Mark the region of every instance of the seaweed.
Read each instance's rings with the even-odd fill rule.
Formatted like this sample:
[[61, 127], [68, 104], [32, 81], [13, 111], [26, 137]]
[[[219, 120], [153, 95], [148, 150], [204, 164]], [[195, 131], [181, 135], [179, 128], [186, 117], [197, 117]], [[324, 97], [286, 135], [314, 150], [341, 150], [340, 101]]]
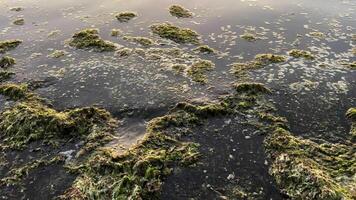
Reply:
[[189, 18], [193, 17], [193, 13], [183, 7], [179, 5], [173, 5], [169, 7], [169, 11], [171, 15], [176, 17], [179, 18]]
[[281, 55], [269, 54], [259, 54], [255, 56], [255, 60], [258, 62], [255, 64], [260, 65], [268, 65], [274, 63], [278, 63], [285, 62], [286, 60], [285, 56]]
[[270, 94], [271, 92], [271, 90], [267, 88], [262, 84], [261, 83], [249, 82], [241, 82], [243, 83], [238, 82], [233, 84], [234, 88], [237, 93], [242, 93], [257, 94], [261, 94], [259, 93], [266, 94]]
[[[2, 133], [1, 137], [4, 138], [4, 144], [13, 149], [22, 149], [30, 142], [38, 140], [42, 141], [46, 144], [51, 144], [54, 139], [68, 138], [75, 138], [89, 135], [95, 124], [96, 125], [102, 125], [110, 119], [110, 114], [102, 109], [91, 107], [76, 109], [60, 112], [50, 108], [41, 102], [32, 100], [33, 101], [23, 101], [18, 103], [14, 106], [3, 111], [0, 117], [0, 130]], [[20, 92], [20, 96], [24, 96], [24, 94]]]
[[113, 51], [116, 49], [116, 45], [112, 42], [106, 41], [100, 38], [98, 29], [84, 29], [74, 34], [72, 38], [69, 42], [69, 45], [78, 49], [92, 49], [96, 51], [102, 52], [107, 51]]
[[265, 140], [265, 148], [272, 162], [270, 168], [270, 172], [274, 177], [282, 192], [287, 195], [292, 199], [350, 199], [355, 199], [356, 196], [354, 190], [355, 186], [355, 182], [352, 177], [356, 172], [356, 158], [354, 154], [355, 144], [344, 145], [346, 144], [332, 144], [327, 142], [319, 144], [310, 140], [294, 136], [288, 131], [282, 128], [276, 128], [272, 134]]
[[199, 60], [192, 64], [187, 71], [188, 76], [190, 76], [191, 77], [193, 81], [204, 84], [208, 82], [207, 77], [205, 74], [205, 73], [214, 69], [215, 65], [214, 63], [208, 60]]
[[180, 166], [184, 167], [193, 165], [199, 157], [198, 148], [198, 144], [194, 143], [180, 141], [179, 138], [172, 136], [165, 132], [166, 126], [176, 126], [190, 123], [187, 117], [188, 113], [176, 112], [171, 114], [153, 119], [149, 122], [145, 136], [139, 143], [122, 153], [117, 153], [116, 147], [111, 147], [103, 148], [92, 156], [82, 164], [78, 166], [73, 166], [70, 168], [80, 174], [73, 184], [61, 197], [63, 199], [84, 199], [88, 198], [107, 199], [158, 199], [160, 189], [166, 176], [172, 173], [172, 168]]
[[12, 50], [19, 46], [22, 42], [21, 40], [14, 39], [12, 40], [8, 40], [0, 41], [0, 53], [4, 53], [8, 51]]
[[355, 120], [356, 122], [356, 108], [352, 108], [348, 109], [346, 113], [346, 117], [352, 120]]
[[10, 67], [15, 64], [16, 64], [16, 60], [13, 58], [9, 56], [5, 56], [1, 58], [0, 61], [0, 68], [6, 68]]
[[296, 49], [292, 49], [292, 50], [288, 52], [289, 55], [294, 57], [297, 58], [302, 58], [310, 60], [316, 59], [315, 58], [311, 53], [311, 52], [303, 50]]
[[13, 22], [14, 25], [24, 25], [25, 24], [25, 20], [23, 18], [19, 18], [14, 21]]
[[9, 99], [16, 100], [22, 99], [28, 96], [28, 88], [26, 84], [17, 84], [10, 83], [6, 84], [0, 84], [0, 95], [3, 95], [8, 97]]
[[151, 46], [154, 44], [154, 41], [149, 38], [143, 37], [136, 37], [128, 36], [124, 36], [123, 39], [126, 40], [134, 42], [146, 47]]
[[212, 54], [216, 53], [216, 50], [212, 48], [207, 45], [201, 45], [193, 49], [193, 51], [198, 52], [204, 54]]
[[120, 13], [119, 13], [115, 16], [119, 22], [124, 23], [122, 22], [127, 22], [136, 17], [137, 17], [137, 14], [133, 12], [122, 12]]
[[48, 57], [55, 58], [59, 58], [64, 56], [69, 52], [67, 52], [64, 50], [57, 50], [53, 51], [50, 55], [49, 53]]
[[15, 75], [15, 73], [7, 71], [5, 71], [1, 70], [0, 73], [0, 83], [9, 79], [14, 75]]
[[181, 28], [173, 25], [169, 23], [163, 23], [159, 24], [154, 24], [150, 26], [151, 29], [153, 33], [163, 38], [171, 40], [177, 43], [179, 43], [186, 44], [184, 43], [198, 44], [199, 42], [199, 34], [196, 32], [190, 29], [186, 28]]
[[257, 40], [258, 39], [254, 34], [250, 33], [245, 33], [242, 35], [240, 35], [240, 39], [241, 38], [250, 42], [253, 42]]

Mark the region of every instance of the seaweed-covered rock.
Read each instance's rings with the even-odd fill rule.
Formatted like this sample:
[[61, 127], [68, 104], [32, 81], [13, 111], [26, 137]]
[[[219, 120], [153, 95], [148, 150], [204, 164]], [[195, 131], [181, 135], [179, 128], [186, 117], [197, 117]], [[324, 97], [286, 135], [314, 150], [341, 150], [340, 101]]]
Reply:
[[257, 36], [251, 33], [245, 33], [242, 35], [240, 35], [240, 39], [241, 38], [250, 42], [253, 42], [257, 40], [259, 38], [255, 37]]
[[115, 16], [119, 22], [127, 22], [136, 17], [137, 17], [137, 14], [133, 12], [122, 12], [120, 13], [119, 13]]
[[85, 29], [83, 30], [78, 32], [74, 34], [72, 38], [69, 42], [69, 45], [76, 48], [81, 49], [92, 49], [96, 51], [102, 52], [107, 51], [113, 51], [116, 49], [116, 45], [114, 43], [101, 39], [99, 35], [99, 31], [96, 29]]
[[16, 60], [13, 58], [9, 56], [5, 56], [1, 58], [0, 61], [0, 68], [6, 68], [10, 67], [15, 64], [16, 64]]
[[356, 166], [355, 144], [337, 144], [325, 143], [319, 144], [310, 140], [294, 136], [289, 132], [282, 128], [278, 128], [265, 140], [265, 148], [272, 162], [270, 168], [270, 172], [274, 177], [282, 192], [287, 195], [292, 199], [329, 199], [342, 200], [340, 199], [350, 200], [356, 198], [356, 184], [355, 180]]
[[173, 25], [169, 23], [163, 23], [159, 24], [154, 24], [150, 26], [151, 29], [154, 34], [156, 34], [161, 37], [167, 39], [169, 39], [177, 43], [190, 43], [195, 44], [199, 43], [199, 34], [196, 32], [190, 29], [186, 28], [181, 28]]
[[22, 42], [23, 41], [19, 40], [13, 39], [15, 40], [10, 40], [0, 41], [0, 53], [4, 53], [15, 48], [21, 44]]
[[176, 17], [179, 18], [189, 18], [193, 17], [193, 13], [191, 12], [187, 9], [179, 5], [173, 5], [169, 7], [169, 11], [171, 15]]
[[188, 76], [190, 76], [191, 77], [193, 81], [201, 83], [207, 83], [207, 77], [205, 74], [205, 73], [214, 69], [215, 65], [215, 64], [208, 60], [200, 60], [194, 63], [193, 63], [187, 71]]

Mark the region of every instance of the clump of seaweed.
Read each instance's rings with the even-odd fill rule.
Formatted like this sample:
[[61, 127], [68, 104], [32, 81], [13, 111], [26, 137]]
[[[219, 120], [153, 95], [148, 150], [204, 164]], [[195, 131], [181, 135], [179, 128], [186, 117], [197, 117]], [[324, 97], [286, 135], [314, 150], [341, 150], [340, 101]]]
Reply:
[[345, 66], [351, 69], [356, 69], [356, 61], [352, 62], [341, 62], [341, 65]]
[[25, 24], [25, 20], [23, 18], [19, 18], [14, 21], [13, 22], [14, 25], [24, 25]]
[[17, 100], [25, 98], [28, 94], [28, 88], [26, 84], [17, 84], [9, 83], [7, 84], [1, 84], [0, 87], [0, 95], [6, 96], [11, 99], [13, 100]]
[[64, 50], [57, 50], [53, 51], [50, 55], [49, 53], [48, 57], [55, 58], [59, 58], [64, 56], [69, 52], [67, 52]]
[[259, 54], [255, 56], [255, 60], [259, 63], [256, 64], [261, 65], [267, 65], [272, 63], [276, 63], [285, 62], [286, 60], [285, 56], [272, 54]]
[[112, 29], [111, 32], [111, 36], [116, 37], [117, 37], [122, 34], [122, 31], [119, 29]]
[[250, 94], [258, 94], [260, 93], [269, 94], [271, 93], [270, 89], [266, 88], [263, 84], [259, 83], [251, 82], [243, 82], [241, 83], [237, 82], [239, 83], [234, 83], [233, 87], [237, 93], [246, 93], [246, 92]]
[[0, 41], [0, 53], [4, 53], [15, 48], [21, 44], [22, 42], [23, 41], [19, 40], [13, 39], [15, 40], [10, 40]]
[[69, 42], [69, 45], [76, 48], [81, 49], [93, 49], [100, 52], [109, 51], [113, 51], [116, 49], [116, 45], [114, 43], [101, 39], [99, 35], [99, 31], [96, 29], [84, 29], [74, 34], [72, 38]]
[[292, 49], [292, 50], [288, 52], [289, 55], [294, 57], [297, 58], [304, 58], [309, 60], [313, 60], [315, 58], [311, 53], [311, 52], [303, 50], [296, 49]]
[[353, 120], [356, 120], [356, 108], [350, 108], [346, 113], [346, 117]]
[[176, 17], [179, 18], [189, 18], [193, 17], [193, 13], [191, 12], [187, 9], [179, 5], [173, 5], [169, 7], [169, 11], [171, 15]]
[[181, 28], [168, 23], [162, 23], [160, 24], [154, 24], [150, 26], [151, 29], [154, 34], [156, 34], [161, 37], [167, 39], [169, 39], [177, 43], [187, 43], [198, 44], [199, 42], [199, 34], [196, 32], [190, 29], [186, 28]]
[[0, 71], [0, 82], [1, 82], [5, 81], [9, 79], [14, 75], [15, 75], [15, 73], [7, 71], [2, 71], [4, 70]]
[[214, 69], [215, 65], [214, 63], [208, 60], [200, 60], [194, 63], [193, 63], [187, 71], [188, 76], [190, 76], [191, 77], [193, 81], [201, 83], [207, 83], [207, 77], [205, 74], [205, 73]]
[[122, 48], [118, 50], [114, 53], [120, 57], [126, 57], [131, 55], [133, 51], [132, 49], [128, 48]]
[[0, 185], [3, 184], [10, 185], [14, 185], [21, 181], [22, 178], [28, 175], [30, 171], [40, 167], [46, 166], [58, 163], [63, 163], [64, 161], [64, 157], [62, 156], [56, 156], [50, 159], [46, 158], [45, 157], [37, 160], [32, 161], [23, 166], [11, 169], [8, 173], [8, 175], [4, 178], [0, 179]]
[[103, 148], [91, 157], [83, 164], [77, 167], [73, 166], [73, 170], [77, 171], [81, 174], [75, 181], [72, 187], [67, 190], [62, 197], [64, 199], [85, 199], [89, 197], [95, 197], [101, 199], [153, 199], [158, 198], [163, 181], [166, 176], [172, 173], [174, 167], [179, 166], [189, 166], [195, 163], [199, 157], [198, 146], [196, 143], [184, 142], [180, 141], [178, 137], [173, 136], [166, 132], [166, 127], [176, 126], [180, 126], [191, 123], [189, 113], [181, 112], [176, 112], [162, 117], [155, 118], [149, 122], [145, 136], [139, 143], [123, 153], [117, 153], [116, 147]]
[[250, 42], [253, 42], [257, 40], [258, 39], [254, 34], [250, 33], [245, 33], [242, 35], [240, 35], [240, 39], [241, 38]]
[[287, 195], [292, 199], [353, 199], [356, 197], [354, 192], [355, 184], [353, 177], [356, 172], [355, 164], [356, 160], [354, 153], [354, 145], [335, 144], [325, 143], [319, 144], [307, 139], [296, 137], [289, 132], [282, 128], [278, 128], [265, 140], [265, 147], [268, 154], [272, 161], [270, 172], [274, 177], [282, 192]]
[[16, 60], [13, 58], [9, 56], [5, 56], [1, 58], [0, 61], [0, 68], [6, 68], [10, 67], [15, 64], [16, 64]]
[[25, 10], [21, 7], [12, 7], [11, 6], [10, 11], [14, 11], [19, 12], [23, 10]]
[[[8, 109], [2, 112], [0, 118], [0, 129], [2, 133], [3, 142], [10, 148], [20, 149], [30, 142], [38, 140], [42, 140], [46, 143], [50, 144], [53, 139], [70, 137], [72, 138], [86, 136], [90, 134], [95, 124], [96, 125], [102, 125], [110, 119], [110, 114], [102, 109], [92, 107], [76, 109], [60, 112], [48, 107], [39, 101], [23, 101]], [[23, 97], [25, 95], [22, 89], [19, 91], [23, 93], [10, 94], [13, 96], [19, 96]]]
[[316, 38], [321, 39], [325, 37], [325, 34], [321, 32], [316, 32], [318, 31], [314, 32], [310, 32], [309, 35], [310, 36]]
[[122, 12], [120, 13], [119, 13], [115, 16], [119, 22], [127, 22], [136, 17], [137, 17], [137, 14], [133, 12]]
[[198, 52], [204, 54], [212, 54], [216, 53], [216, 50], [212, 48], [207, 45], [201, 45], [193, 49], [193, 51]]
[[124, 37], [123, 38], [123, 39], [134, 42], [146, 47], [151, 46], [155, 43], [154, 42], [152, 39], [145, 37], [138, 37], [126, 36]]

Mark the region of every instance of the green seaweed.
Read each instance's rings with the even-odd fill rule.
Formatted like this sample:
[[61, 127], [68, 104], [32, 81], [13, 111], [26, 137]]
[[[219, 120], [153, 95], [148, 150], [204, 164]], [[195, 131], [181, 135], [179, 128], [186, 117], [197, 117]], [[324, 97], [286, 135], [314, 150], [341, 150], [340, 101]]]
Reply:
[[253, 42], [257, 40], [258, 39], [254, 34], [250, 33], [245, 33], [242, 35], [240, 35], [240, 39], [241, 38], [250, 42]]
[[113, 51], [116, 49], [116, 45], [112, 42], [106, 41], [100, 38], [98, 29], [84, 29], [74, 34], [72, 38], [69, 42], [69, 45], [78, 49], [92, 49], [96, 51], [102, 52], [107, 51]]
[[137, 14], [133, 12], [122, 12], [120, 13], [119, 13], [115, 16], [119, 22], [127, 22], [136, 17], [137, 17]]
[[201, 45], [193, 49], [193, 51], [198, 52], [204, 54], [212, 54], [216, 53], [216, 50], [212, 48], [207, 45]]
[[8, 97], [9, 99], [16, 100], [22, 99], [28, 96], [28, 86], [25, 84], [17, 84], [10, 83], [6, 84], [0, 84], [0, 95], [3, 95]]
[[4, 53], [13, 49], [14, 49], [19, 46], [22, 42], [23, 41], [15, 39], [13, 40], [8, 40], [0, 41], [0, 53]]
[[188, 76], [190, 76], [191, 77], [193, 81], [204, 84], [207, 83], [208, 80], [207, 79], [206, 72], [213, 70], [215, 66], [215, 64], [208, 60], [201, 60], [194, 62], [187, 71]]
[[268, 154], [271, 159], [272, 163], [270, 167], [270, 172], [274, 177], [282, 192], [287, 195], [292, 199], [335, 199], [339, 200], [343, 199], [348, 200], [355, 199], [356, 195], [354, 191], [355, 186], [355, 182], [352, 177], [356, 172], [356, 158], [354, 150], [354, 144], [349, 145], [325, 143], [319, 144], [307, 139], [296, 137], [289, 132], [282, 128], [278, 128], [265, 140], [265, 147]]
[[[31, 101], [23, 101], [18, 103], [14, 106], [3, 111], [0, 117], [0, 130], [2, 133], [1, 137], [5, 139], [3, 141], [9, 148], [20, 149], [24, 147], [29, 143], [33, 141], [40, 140], [50, 144], [53, 139], [72, 137], [71, 138], [86, 136], [91, 133], [95, 123], [95, 125], [102, 125], [110, 119], [110, 114], [102, 109], [92, 107], [76, 109], [60, 112], [50, 108], [41, 102], [33, 100]], [[24, 96], [23, 92], [19, 94], [10, 94], [13, 96]]]
[[154, 34], [156, 34], [161, 37], [167, 39], [169, 39], [177, 43], [187, 43], [198, 44], [199, 42], [199, 34], [196, 32], [190, 29], [186, 28], [181, 28], [173, 25], [169, 23], [163, 23], [159, 24], [154, 24], [150, 26], [151, 29]]
[[255, 64], [260, 65], [266, 65], [274, 63], [278, 63], [285, 62], [286, 60], [285, 56], [281, 55], [269, 54], [259, 54], [255, 56], [255, 60], [258, 62]]
[[37, 160], [32, 161], [22, 166], [16, 168], [12, 168], [6, 175], [4, 178], [0, 179], [0, 185], [5, 184], [9, 186], [10, 185], [15, 185], [17, 184], [33, 170], [40, 167], [44, 167], [50, 165], [64, 162], [64, 157], [62, 156], [56, 156], [52, 158], [41, 158]]
[[13, 58], [9, 56], [5, 56], [1, 58], [0, 61], [0, 68], [6, 68], [10, 67], [15, 64], [16, 64], [16, 60]]
[[246, 92], [250, 94], [261, 94], [259, 93], [265, 94], [269, 94], [271, 93], [270, 89], [266, 88], [263, 84], [259, 83], [251, 82], [241, 82], [243, 83], [238, 82], [233, 84], [234, 88], [237, 93], [246, 93]]
[[288, 52], [289, 55], [294, 57], [297, 58], [304, 58], [310, 60], [316, 59], [315, 58], [311, 53], [311, 52], [303, 50], [296, 49], [292, 49], [292, 50]]
[[25, 24], [25, 20], [23, 18], [19, 18], [14, 21], [13, 22], [14, 25], [24, 25]]
[[134, 42], [146, 47], [151, 46], [155, 43], [154, 42], [152, 39], [144, 37], [136, 37], [128, 36], [124, 36], [123, 39]]
[[352, 120], [356, 120], [356, 108], [351, 108], [349, 109], [348, 109], [346, 113], [346, 117]]
[[1, 70], [0, 73], [0, 83], [9, 79], [14, 75], [15, 75], [15, 73], [7, 71]]
[[176, 17], [179, 18], [189, 18], [193, 17], [193, 13], [191, 12], [187, 9], [179, 5], [173, 5], [169, 7], [169, 11], [171, 15]]

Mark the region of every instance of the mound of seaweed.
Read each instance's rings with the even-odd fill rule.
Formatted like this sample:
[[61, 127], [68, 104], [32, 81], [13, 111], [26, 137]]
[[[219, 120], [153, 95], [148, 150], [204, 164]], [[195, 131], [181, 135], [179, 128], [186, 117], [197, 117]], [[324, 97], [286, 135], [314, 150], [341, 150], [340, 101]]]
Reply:
[[114, 43], [101, 39], [99, 35], [99, 31], [96, 29], [84, 29], [74, 34], [72, 38], [69, 42], [69, 45], [76, 48], [81, 49], [92, 49], [96, 51], [102, 52], [107, 51], [113, 51], [116, 49], [116, 45]]
[[13, 49], [20, 45], [22, 42], [21, 40], [13, 39], [15, 40], [10, 40], [0, 41], [0, 53], [4, 53]]
[[[184, 133], [185, 128], [191, 128], [194, 126], [198, 126], [208, 118], [220, 115], [225, 115], [232, 114], [234, 109], [238, 109], [240, 98], [232, 95], [215, 102], [205, 103], [198, 105], [186, 102], [179, 103], [166, 115], [152, 119], [148, 124], [144, 138], [131, 148], [123, 152], [118, 151], [119, 145], [102, 148], [83, 163], [74, 164], [70, 168], [79, 175], [74, 184], [60, 197], [63, 199], [158, 199], [162, 185], [166, 177], [171, 174], [174, 168], [193, 166], [198, 160], [200, 156], [199, 147], [197, 143], [186, 141], [182, 137], [188, 133]], [[245, 89], [254, 88], [252, 86]]]
[[179, 18], [189, 18], [193, 17], [193, 13], [191, 12], [187, 9], [179, 5], [173, 5], [169, 7], [169, 11], [171, 15], [176, 17]]
[[154, 24], [150, 26], [151, 29], [154, 34], [156, 34], [161, 37], [167, 39], [169, 39], [177, 43], [185, 43], [198, 44], [199, 42], [199, 34], [196, 32], [190, 29], [186, 28], [181, 28], [173, 25], [169, 23], [163, 23], [159, 24]]
[[2, 142], [6, 147], [14, 149], [22, 149], [30, 142], [39, 140], [49, 144], [53, 144], [55, 139], [68, 138], [87, 136], [92, 133], [92, 130], [96, 127], [105, 127], [111, 119], [111, 115], [106, 111], [102, 109], [94, 107], [90, 107], [80, 108], [62, 111], [58, 111], [48, 106], [40, 99], [28, 91], [27, 85], [23, 84], [19, 85], [9, 83], [11, 84], [6, 84], [0, 85], [0, 94], [8, 97], [13, 100], [20, 100], [15, 105], [4, 110], [0, 115], [0, 138]]
[[353, 144], [339, 144], [323, 143], [319, 144], [310, 140], [301, 138], [294, 136], [289, 132], [282, 128], [278, 128], [265, 140], [265, 147], [268, 154], [271, 159], [272, 163], [270, 167], [270, 172], [274, 177], [282, 192], [289, 196], [292, 199], [352, 199], [356, 199], [356, 193], [355, 189], [356, 159], [355, 150], [356, 146]]

